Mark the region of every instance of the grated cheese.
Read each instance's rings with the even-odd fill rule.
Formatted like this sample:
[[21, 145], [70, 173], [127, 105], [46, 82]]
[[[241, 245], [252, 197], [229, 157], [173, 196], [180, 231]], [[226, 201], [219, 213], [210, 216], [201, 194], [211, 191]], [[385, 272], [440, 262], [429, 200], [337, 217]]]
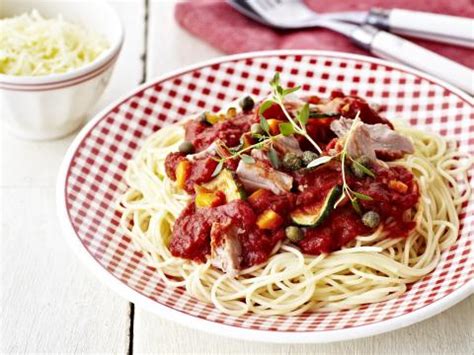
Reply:
[[53, 19], [45, 19], [34, 9], [31, 13], [27, 13], [11, 18], [0, 19], [0, 74], [19, 76], [38, 76], [56, 73], [64, 73], [92, 62], [110, 46], [102, 35], [88, 30], [78, 25], [67, 22], [59, 15]]

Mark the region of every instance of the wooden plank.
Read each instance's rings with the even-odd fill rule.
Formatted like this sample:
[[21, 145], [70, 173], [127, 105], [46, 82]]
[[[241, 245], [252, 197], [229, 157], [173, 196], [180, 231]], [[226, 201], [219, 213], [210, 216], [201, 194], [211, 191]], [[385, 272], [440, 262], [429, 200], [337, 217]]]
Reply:
[[[129, 348], [130, 314], [130, 304], [103, 285], [82, 265], [66, 244], [57, 220], [54, 189], [58, 167], [73, 136], [50, 142], [28, 142], [17, 139], [1, 127], [0, 158], [1, 176], [0, 187], [1, 224], [0, 255], [0, 353], [21, 353], [44, 352], [78, 353], [87, 352], [127, 353]], [[144, 49], [144, 0], [116, 0], [112, 3], [119, 11], [126, 29], [126, 39], [109, 87], [93, 112], [98, 111], [113, 100], [134, 88], [142, 80], [144, 65], [142, 58]]]
[[145, 31], [145, 0], [109, 0], [119, 13], [125, 28], [125, 41], [121, 52], [116, 64], [109, 86], [93, 112], [97, 112], [105, 106], [118, 99], [132, 90], [143, 80], [144, 72], [144, 61], [145, 43], [144, 39]]
[[181, 326], [140, 309], [136, 308], [135, 326], [134, 349], [137, 353], [176, 354], [269, 354], [276, 355], [293, 354], [362, 354], [366, 355], [391, 354], [468, 354], [471, 346], [473, 324], [472, 316], [474, 309], [474, 296], [467, 299], [443, 313], [418, 324], [392, 332], [372, 337], [350, 341], [328, 344], [303, 344], [299, 345], [277, 344], [269, 344], [241, 341], [214, 335]]
[[1, 272], [1, 331], [0, 352], [6, 353], [57, 352], [126, 352], [128, 348], [129, 310], [129, 303], [119, 297], [98, 281], [80, 262], [66, 244], [64, 237], [60, 235], [59, 222], [54, 216], [55, 206], [55, 190], [51, 187], [2, 189], [3, 210], [2, 215], [3, 225], [1, 255], [2, 263]]
[[150, 0], [149, 5], [148, 37], [147, 46], [147, 81], [154, 77], [178, 68], [222, 55], [222, 53], [204, 42], [198, 39], [177, 25], [174, 15], [174, 9], [175, 1], [157, 0]]

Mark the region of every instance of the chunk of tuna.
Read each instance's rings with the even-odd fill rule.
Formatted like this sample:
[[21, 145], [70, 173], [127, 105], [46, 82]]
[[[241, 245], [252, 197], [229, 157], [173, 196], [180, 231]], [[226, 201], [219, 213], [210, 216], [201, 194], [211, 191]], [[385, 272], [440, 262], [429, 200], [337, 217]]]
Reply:
[[298, 140], [293, 136], [283, 136], [278, 138], [273, 141], [273, 146], [279, 153], [283, 155], [287, 153], [293, 153], [297, 155], [301, 155], [304, 153], [303, 152], [300, 148]]
[[228, 220], [227, 222], [221, 223], [216, 222], [212, 224], [210, 235], [211, 256], [210, 257], [211, 265], [223, 271], [232, 277], [236, 276], [239, 270], [242, 259], [242, 247], [239, 238], [239, 229]]
[[[356, 158], [362, 155], [365, 155], [372, 159], [375, 159], [375, 155], [391, 159], [400, 158], [405, 154], [414, 152], [414, 147], [410, 139], [400, 134], [385, 124], [367, 124], [360, 122], [356, 122], [356, 126], [349, 138], [348, 147], [348, 153], [351, 157]], [[332, 122], [330, 128], [339, 138], [345, 138], [351, 129], [354, 120], [345, 118], [340, 119]]]
[[269, 190], [276, 194], [281, 194], [291, 190], [293, 183], [293, 177], [283, 172], [274, 169], [263, 162], [257, 161], [251, 164], [247, 164], [241, 160], [237, 168], [236, 172], [240, 180], [243, 184], [245, 188], [252, 191], [260, 188]]

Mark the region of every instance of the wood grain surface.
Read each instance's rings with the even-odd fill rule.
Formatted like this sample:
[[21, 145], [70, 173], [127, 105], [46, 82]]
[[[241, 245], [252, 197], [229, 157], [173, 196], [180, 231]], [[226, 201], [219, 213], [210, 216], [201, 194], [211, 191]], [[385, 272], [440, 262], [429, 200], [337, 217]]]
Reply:
[[[0, 353], [113, 353], [117, 354], [146, 353], [169, 354], [419, 354], [472, 354], [474, 343], [473, 330], [474, 297], [469, 298], [439, 315], [415, 325], [392, 332], [368, 338], [331, 344], [313, 345], [278, 345], [248, 342], [225, 338], [181, 326], [135, 307], [100, 283], [79, 261], [69, 249], [62, 236], [56, 216], [55, 191], [56, 176], [60, 162], [73, 136], [50, 142], [28, 142], [17, 139], [1, 126], [0, 157], [0, 208], [1, 224], [0, 249]], [[158, 0], [113, 0], [113, 4], [119, 11], [126, 29], [126, 40], [110, 85], [94, 112], [98, 111], [142, 82], [169, 71], [198, 61], [218, 57], [220, 53], [178, 27], [174, 19], [174, 1]]]

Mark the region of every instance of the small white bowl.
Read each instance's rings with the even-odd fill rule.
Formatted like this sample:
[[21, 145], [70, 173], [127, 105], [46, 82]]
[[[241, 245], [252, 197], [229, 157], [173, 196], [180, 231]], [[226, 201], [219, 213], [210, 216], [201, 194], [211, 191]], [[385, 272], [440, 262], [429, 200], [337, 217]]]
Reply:
[[89, 111], [97, 102], [108, 83], [124, 39], [124, 30], [120, 19], [116, 11], [104, 0], [74, 2], [56, 1], [12, 0], [2, 0], [2, 6], [0, 10], [0, 18], [15, 16], [36, 9], [47, 19], [62, 14], [65, 20], [82, 26], [105, 36], [109, 44], [109, 48], [91, 63], [66, 73], [41, 76], [13, 76], [0, 74], [0, 107], [1, 117], [5, 122], [7, 127], [18, 136], [26, 139], [41, 140], [60, 138], [73, 132], [83, 124]]

